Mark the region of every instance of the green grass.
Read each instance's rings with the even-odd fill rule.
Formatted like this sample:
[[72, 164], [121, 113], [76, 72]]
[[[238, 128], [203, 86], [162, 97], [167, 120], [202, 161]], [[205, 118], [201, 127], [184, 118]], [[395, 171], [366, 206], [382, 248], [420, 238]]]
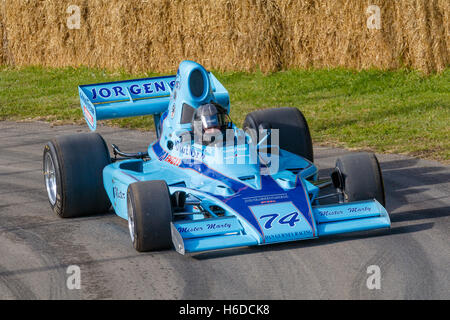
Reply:
[[[418, 72], [406, 70], [394, 71], [382, 71], [372, 70], [358, 72], [338, 69], [325, 70], [286, 71], [265, 75], [261, 73], [214, 73], [229, 91], [232, 105], [231, 117], [240, 126], [248, 112], [262, 108], [289, 106], [297, 107], [306, 115], [315, 143], [346, 147], [352, 149], [371, 150], [384, 153], [403, 153], [446, 162], [450, 160], [450, 68], [439, 74], [424, 76]], [[79, 103], [77, 92], [77, 85], [152, 76], [156, 74], [129, 74], [125, 72], [108, 72], [103, 70], [84, 68], [65, 68], [61, 69], [30, 67], [18, 69], [14, 68], [0, 67], [0, 120], [45, 120], [57, 123], [83, 123], [83, 118]], [[108, 121], [110, 125], [141, 129], [152, 129], [152, 117], [138, 117]]]

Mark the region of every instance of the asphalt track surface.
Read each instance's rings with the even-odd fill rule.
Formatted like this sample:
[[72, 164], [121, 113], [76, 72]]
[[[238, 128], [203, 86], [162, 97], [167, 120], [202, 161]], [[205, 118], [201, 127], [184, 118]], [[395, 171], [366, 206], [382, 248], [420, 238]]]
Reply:
[[[182, 256], [173, 251], [138, 254], [132, 247], [126, 222], [111, 212], [94, 216], [72, 219], [60, 219], [52, 213], [47, 198], [42, 171], [42, 153], [45, 142], [56, 136], [88, 131], [86, 126], [52, 126], [41, 122], [29, 123], [0, 122], [0, 299], [450, 299], [450, 167], [436, 162], [395, 155], [378, 155], [384, 175], [387, 197], [387, 208], [391, 215], [392, 228], [261, 247], [247, 247]], [[155, 134], [100, 126], [99, 131], [109, 144], [114, 143], [127, 152], [145, 150]], [[316, 163], [319, 167], [321, 176], [327, 176], [334, 164], [336, 157], [350, 151], [320, 147], [315, 150]], [[68, 276], [67, 268], [71, 265], [78, 265], [81, 271], [81, 289], [67, 289]], [[369, 290], [367, 286], [368, 268], [372, 265], [379, 266], [381, 274], [381, 288]]]

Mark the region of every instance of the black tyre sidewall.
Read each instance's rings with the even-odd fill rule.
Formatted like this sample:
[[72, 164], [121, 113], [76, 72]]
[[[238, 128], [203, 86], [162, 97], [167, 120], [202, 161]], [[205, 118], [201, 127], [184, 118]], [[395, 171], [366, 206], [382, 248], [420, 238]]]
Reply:
[[246, 117], [243, 125], [243, 129], [254, 129], [258, 134], [258, 128], [260, 124], [267, 123], [271, 128], [280, 130], [279, 133], [279, 146], [283, 149], [300, 156], [312, 162], [314, 159], [312, 141], [308, 124], [302, 112], [296, 108], [288, 107], [284, 108], [275, 108], [259, 110], [249, 113]]
[[342, 174], [344, 185], [343, 189], [346, 202], [369, 200], [375, 199], [385, 207], [385, 196], [383, 178], [378, 160], [374, 154], [363, 152], [344, 156], [337, 159], [336, 166]]
[[384, 206], [386, 206], [386, 196], [385, 189], [384, 180], [380, 164], [377, 157], [374, 155], [376, 162], [378, 170], [381, 187], [382, 193], [382, 201], [379, 202]]
[[172, 247], [170, 224], [172, 220], [172, 208], [169, 190], [164, 180], [138, 182], [131, 184], [128, 188], [127, 195], [130, 199], [133, 207], [134, 225], [134, 234], [133, 245], [136, 250], [140, 252], [168, 249]]

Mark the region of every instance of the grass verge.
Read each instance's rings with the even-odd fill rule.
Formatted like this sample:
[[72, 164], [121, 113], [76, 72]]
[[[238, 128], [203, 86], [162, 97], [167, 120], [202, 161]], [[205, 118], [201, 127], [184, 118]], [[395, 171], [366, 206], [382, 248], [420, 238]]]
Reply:
[[[438, 160], [448, 163], [450, 159], [450, 70], [448, 67], [443, 73], [426, 76], [410, 70], [388, 71], [371, 70], [359, 72], [339, 69], [323, 70], [295, 70], [270, 74], [254, 73], [214, 73], [229, 91], [232, 105], [231, 116], [237, 124], [241, 126], [247, 112], [262, 108], [287, 106], [298, 107], [306, 116], [315, 143], [357, 149], [371, 150], [383, 153], [398, 153]], [[56, 123], [84, 123], [78, 99], [77, 85], [94, 83], [152, 76], [157, 74], [132, 74], [85, 68], [44, 68], [38, 67], [16, 68], [0, 67], [0, 120], [44, 120]], [[152, 127], [152, 117], [137, 117], [107, 121], [109, 125], [147, 130]]]

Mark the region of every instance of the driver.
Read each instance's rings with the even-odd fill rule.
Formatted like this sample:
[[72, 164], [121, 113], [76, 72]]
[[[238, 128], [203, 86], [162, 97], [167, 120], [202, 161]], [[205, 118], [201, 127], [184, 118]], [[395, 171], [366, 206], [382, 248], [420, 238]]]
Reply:
[[228, 118], [226, 109], [216, 103], [207, 103], [197, 108], [193, 116], [192, 125], [194, 136], [194, 141], [201, 144], [206, 145], [219, 143], [224, 140], [226, 130], [229, 126], [230, 122]]

